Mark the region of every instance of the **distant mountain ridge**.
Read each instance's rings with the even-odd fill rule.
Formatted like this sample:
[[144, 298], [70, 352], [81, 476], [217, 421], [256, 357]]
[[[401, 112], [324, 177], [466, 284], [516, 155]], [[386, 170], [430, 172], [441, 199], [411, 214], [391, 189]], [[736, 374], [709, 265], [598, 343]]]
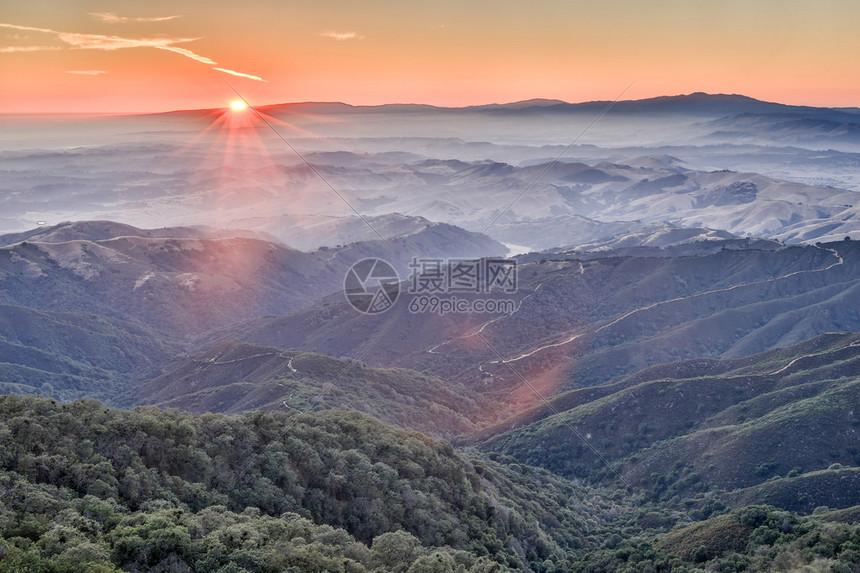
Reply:
[[41, 226], [25, 231], [0, 235], [0, 247], [6, 246], [25, 241], [51, 243], [60, 243], [77, 240], [98, 241], [113, 239], [125, 236], [155, 239], [220, 238], [251, 238], [263, 240], [277, 240], [260, 232], [241, 229], [219, 229], [204, 226], [174, 227], [165, 227], [157, 229], [143, 229], [130, 225], [107, 220], [84, 220], [82, 221], [66, 221], [48, 226]]
[[[478, 104], [459, 107], [455, 107], [416, 103], [393, 103], [370, 105], [355, 105], [343, 102], [295, 102], [257, 105], [257, 109], [267, 113], [291, 111], [315, 113], [393, 112], [436, 111], [526, 111], [538, 109], [553, 111], [584, 111], [603, 108], [610, 104], [618, 111], [632, 112], [670, 110], [674, 111], [736, 113], [769, 111], [774, 112], [784, 111], [807, 112], [824, 109], [836, 110], [848, 113], [860, 113], [860, 108], [829, 108], [822, 106], [794, 105], [765, 101], [738, 94], [713, 94], [702, 92], [694, 92], [689, 94], [662, 96], [633, 100], [621, 100], [614, 103], [610, 100], [601, 100], [578, 102], [568, 102], [556, 99], [535, 98], [507, 103]], [[181, 110], [170, 112], [174, 114], [192, 112], [218, 111], [218, 107], [204, 110]]]

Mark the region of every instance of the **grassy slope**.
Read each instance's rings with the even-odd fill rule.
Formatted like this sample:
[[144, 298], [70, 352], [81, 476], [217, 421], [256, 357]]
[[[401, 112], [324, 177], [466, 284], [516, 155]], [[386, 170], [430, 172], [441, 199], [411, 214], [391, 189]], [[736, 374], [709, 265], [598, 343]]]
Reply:
[[481, 410], [487, 408], [477, 393], [455, 382], [409, 370], [396, 368], [371, 368], [361, 363], [308, 353], [240, 343], [230, 343], [221, 345], [192, 357], [161, 376], [138, 387], [128, 398], [130, 404], [150, 404], [196, 412], [236, 413], [253, 410], [299, 410], [346, 409], [366, 412], [388, 423], [438, 436], [448, 437], [473, 431]]
[[[493, 436], [491, 429], [481, 435], [481, 448], [505, 453], [566, 475], [595, 478], [622, 475], [627, 482], [659, 490], [669, 482], [685, 479], [672, 493], [692, 492], [714, 485], [727, 490], [756, 486], [775, 476], [804, 474], [805, 484], [821, 481], [823, 487], [811, 487], [802, 508], [807, 510], [819, 504], [843, 507], [860, 503], [850, 490], [836, 488], [837, 495], [823, 486], [825, 476], [809, 472], [825, 470], [834, 462], [854, 467], [859, 461], [855, 431], [860, 424], [860, 346], [852, 346], [860, 337], [853, 335], [827, 335], [794, 347], [726, 363], [703, 361], [653, 368], [609, 387], [571, 392], [555, 399], [553, 408], [560, 413], [543, 417], [548, 407], [522, 416], [522, 425]], [[781, 484], [769, 481], [769, 502], [800, 509], [796, 503], [774, 492]], [[739, 503], [756, 502], [755, 495], [736, 496]], [[607, 474], [607, 462], [615, 469]]]
[[80, 313], [44, 312], [18, 306], [0, 305], [0, 382], [9, 393], [13, 388], [16, 393], [38, 393], [62, 399], [72, 399], [83, 396], [94, 396], [104, 399], [112, 399], [127, 388], [131, 381], [152, 373], [153, 369], [167, 361], [169, 356], [177, 351], [177, 345], [162, 339], [142, 326], [102, 316]]

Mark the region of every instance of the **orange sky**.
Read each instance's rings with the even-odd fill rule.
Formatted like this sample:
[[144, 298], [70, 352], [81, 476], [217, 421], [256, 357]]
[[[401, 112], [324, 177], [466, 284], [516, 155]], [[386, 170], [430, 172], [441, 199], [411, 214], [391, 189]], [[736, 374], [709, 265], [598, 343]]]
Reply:
[[634, 79], [625, 99], [695, 92], [739, 93], [766, 100], [809, 105], [860, 106], [860, 1], [704, 1], [467, 1], [406, 2], [401, 0], [335, 1], [256, 1], [193, 0], [133, 2], [109, 0], [44, 1], [40, 2], [4, 2], [0, 10], [0, 113], [35, 112], [134, 112], [226, 106], [233, 97], [225, 78], [254, 105], [295, 101], [343, 101], [355, 104], [414, 102], [456, 106], [544, 97], [575, 101], [615, 98]]

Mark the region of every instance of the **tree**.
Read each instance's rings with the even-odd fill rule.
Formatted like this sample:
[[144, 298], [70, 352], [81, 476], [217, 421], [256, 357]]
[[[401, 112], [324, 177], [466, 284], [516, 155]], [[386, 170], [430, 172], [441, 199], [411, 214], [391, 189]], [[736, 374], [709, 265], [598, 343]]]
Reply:
[[371, 565], [374, 569], [388, 571], [395, 573], [406, 571], [423, 552], [419, 540], [408, 532], [402, 531], [398, 531], [383, 534], [375, 538], [371, 547]]
[[433, 553], [419, 557], [408, 570], [407, 573], [454, 573], [455, 564], [453, 558], [449, 555], [441, 551], [434, 551]]

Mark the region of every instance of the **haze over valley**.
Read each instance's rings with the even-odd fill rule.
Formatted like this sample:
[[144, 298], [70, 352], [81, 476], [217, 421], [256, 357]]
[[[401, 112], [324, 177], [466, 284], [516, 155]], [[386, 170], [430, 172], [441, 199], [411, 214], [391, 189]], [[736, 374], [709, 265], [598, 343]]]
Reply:
[[[65, 221], [105, 219], [145, 228], [198, 225], [258, 232], [301, 251], [379, 237], [357, 217], [405, 216], [454, 225], [524, 249], [541, 250], [598, 243], [634, 232], [661, 232], [666, 226], [709, 229], [794, 243], [836, 240], [857, 231], [855, 199], [860, 148], [860, 112], [774, 105], [739, 96], [691, 95], [615, 104], [595, 128], [583, 131], [609, 102], [577, 105], [540, 101], [462, 109], [404, 106], [358, 108], [337, 104], [298, 104], [260, 108], [269, 126], [248, 111], [177, 112], [161, 115], [51, 121], [33, 117], [25, 138], [13, 138], [28, 126], [20, 117], [4, 128], [3, 141], [16, 141], [17, 149], [0, 153], [0, 168], [4, 170], [2, 230], [15, 231]], [[74, 128], [78, 145], [58, 145], [55, 135]], [[323, 177], [325, 182], [277, 136], [285, 137]], [[380, 221], [378, 232], [393, 234], [409, 232]], [[740, 122], [744, 133], [723, 129]]]

